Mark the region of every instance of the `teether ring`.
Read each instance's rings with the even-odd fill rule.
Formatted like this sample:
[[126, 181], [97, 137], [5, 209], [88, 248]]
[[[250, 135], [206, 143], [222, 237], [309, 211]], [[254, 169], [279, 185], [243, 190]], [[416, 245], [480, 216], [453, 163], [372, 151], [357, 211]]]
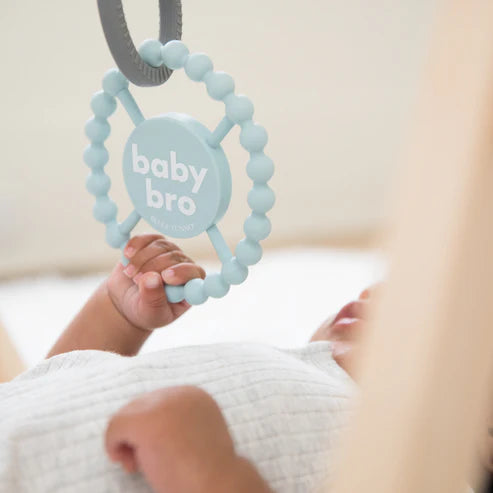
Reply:
[[[128, 80], [139, 86], [154, 86], [163, 84], [171, 75], [172, 70], [164, 65], [154, 66], [143, 59], [136, 49], [129, 32], [126, 22], [122, 4], [122, 0], [98, 0], [98, 8], [102, 25], [106, 40], [114, 59], [120, 70]], [[181, 38], [182, 30], [182, 11], [181, 0], [159, 0], [160, 25], [159, 40], [163, 45], [170, 40], [176, 40]]]
[[[214, 99], [224, 102], [226, 115], [212, 132], [192, 117], [184, 114], [170, 113], [145, 119], [128, 89], [129, 81], [118, 69], [109, 70], [103, 78], [103, 90], [93, 96], [91, 106], [95, 116], [86, 123], [85, 131], [91, 143], [84, 152], [84, 161], [92, 169], [87, 181], [87, 190], [97, 198], [93, 213], [95, 218], [106, 225], [106, 240], [111, 247], [123, 249], [130, 238], [130, 233], [142, 217], [155, 229], [170, 237], [179, 238], [191, 238], [206, 231], [222, 265], [221, 272], [208, 274], [205, 279], [194, 279], [181, 286], [165, 286], [167, 296], [172, 303], [184, 300], [193, 305], [204, 303], [209, 296], [219, 298], [226, 295], [231, 285], [243, 283], [248, 274], [248, 266], [257, 263], [263, 254], [259, 242], [270, 234], [271, 224], [265, 214], [272, 208], [276, 197], [267, 183], [274, 171], [273, 161], [263, 153], [268, 137], [264, 128], [252, 121], [254, 109], [252, 102], [245, 96], [234, 94], [234, 81], [227, 73], [213, 71], [213, 64], [207, 55], [200, 53], [191, 54], [182, 42], [174, 40], [163, 46], [157, 41], [145, 41], [140, 51], [142, 57], [154, 66], [164, 65], [173, 70], [183, 68], [191, 80], [205, 83], [208, 94]], [[245, 170], [254, 183], [247, 200], [252, 212], [244, 224], [245, 238], [238, 243], [233, 256], [217, 226], [227, 209], [231, 198], [231, 176], [228, 161], [220, 144], [236, 123], [241, 127], [240, 144], [251, 155]], [[123, 171], [126, 187], [135, 209], [123, 222], [117, 223], [117, 205], [109, 198], [110, 180], [103, 169], [110, 158], [104, 144], [110, 133], [109, 116], [116, 110], [116, 98], [119, 100], [136, 126], [125, 145], [123, 160]]]

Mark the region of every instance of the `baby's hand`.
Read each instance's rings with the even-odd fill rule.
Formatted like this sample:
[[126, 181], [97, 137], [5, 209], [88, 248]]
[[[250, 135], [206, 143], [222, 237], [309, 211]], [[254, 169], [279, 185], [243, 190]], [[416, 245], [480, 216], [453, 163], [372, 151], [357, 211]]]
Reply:
[[124, 254], [129, 260], [129, 264], [125, 268], [120, 262], [114, 269], [107, 281], [108, 294], [115, 307], [123, 317], [136, 327], [148, 330], [168, 325], [184, 313], [190, 306], [184, 301], [177, 303], [168, 303], [163, 284], [178, 285], [183, 284], [194, 278], [205, 278], [204, 270], [183, 253], [177, 246], [158, 234], [147, 234], [133, 237], [125, 247]]
[[252, 493], [273, 493], [249, 461], [237, 455], [223, 413], [211, 396], [197, 387], [181, 386], [160, 389], [144, 394], [123, 407], [111, 418], [106, 433], [105, 442], [106, 450], [111, 460], [120, 463], [128, 473], [141, 472], [155, 493]]

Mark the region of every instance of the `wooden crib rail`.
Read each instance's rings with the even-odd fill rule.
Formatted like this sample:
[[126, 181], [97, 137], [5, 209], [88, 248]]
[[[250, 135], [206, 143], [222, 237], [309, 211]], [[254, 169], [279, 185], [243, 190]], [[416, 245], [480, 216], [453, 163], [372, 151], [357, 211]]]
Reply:
[[443, 3], [444, 10], [437, 19], [437, 26], [407, 164], [398, 194], [397, 219], [388, 246], [391, 263], [389, 282], [376, 308], [360, 368], [362, 393], [357, 414], [343, 447], [339, 472], [332, 491], [342, 493], [463, 493], [476, 453], [479, 424], [493, 390], [491, 379], [493, 363], [493, 0], [451, 0]]

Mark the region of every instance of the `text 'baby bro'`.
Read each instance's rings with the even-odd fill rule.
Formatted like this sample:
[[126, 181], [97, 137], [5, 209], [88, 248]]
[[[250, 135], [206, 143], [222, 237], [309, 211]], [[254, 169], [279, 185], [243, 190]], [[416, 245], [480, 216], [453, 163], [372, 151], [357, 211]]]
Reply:
[[[132, 142], [132, 168], [133, 172], [145, 175], [151, 174], [155, 179], [164, 180], [169, 180], [183, 183], [191, 181], [191, 194], [198, 194], [208, 171], [207, 167], [198, 169], [193, 165], [186, 165], [177, 161], [176, 151], [170, 151], [169, 161], [159, 158], [154, 158], [150, 159], [143, 155], [139, 155], [138, 145]], [[158, 190], [153, 188], [152, 178], [149, 177], [145, 179], [146, 197], [146, 203], [148, 207], [158, 209], [164, 208], [168, 211], [173, 211], [175, 207], [183, 214], [187, 216], [193, 215], [196, 210], [196, 205], [193, 199], [186, 195], [178, 196], [177, 194], [169, 192], [162, 193]]]

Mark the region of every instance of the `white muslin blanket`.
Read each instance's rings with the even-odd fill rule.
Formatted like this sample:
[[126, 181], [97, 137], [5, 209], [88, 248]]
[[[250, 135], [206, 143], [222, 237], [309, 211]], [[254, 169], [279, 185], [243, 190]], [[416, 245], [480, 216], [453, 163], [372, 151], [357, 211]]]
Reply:
[[331, 357], [330, 342], [316, 342], [296, 350], [281, 350], [258, 344], [220, 344], [170, 349], [131, 358], [98, 351], [78, 351], [57, 356], [43, 362], [11, 382], [0, 385], [0, 492], [32, 493], [57, 492], [84, 493], [151, 492], [140, 474], [129, 475], [106, 458], [103, 441], [108, 420], [118, 409], [140, 394], [159, 388], [184, 384], [197, 385], [211, 394], [223, 411], [238, 452], [253, 462], [272, 488], [278, 492], [316, 492], [330, 473], [330, 454], [334, 450], [339, 432], [345, 424], [350, 413], [349, 399], [356, 390], [352, 381]]

